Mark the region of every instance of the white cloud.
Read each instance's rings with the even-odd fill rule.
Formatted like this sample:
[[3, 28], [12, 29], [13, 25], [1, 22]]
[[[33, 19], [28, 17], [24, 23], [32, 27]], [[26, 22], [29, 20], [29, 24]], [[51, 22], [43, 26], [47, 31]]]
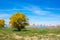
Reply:
[[46, 8], [44, 9], [53, 10], [60, 10], [60, 8]]
[[9, 14], [0, 14], [0, 19], [3, 18], [9, 17], [11, 15]]
[[54, 14], [50, 14], [49, 16], [56, 18], [60, 18], [60, 15]]
[[27, 6], [29, 7], [24, 7], [24, 9], [29, 11], [35, 14], [42, 15], [46, 15], [50, 13], [49, 11], [45, 11], [38, 7], [34, 6]]

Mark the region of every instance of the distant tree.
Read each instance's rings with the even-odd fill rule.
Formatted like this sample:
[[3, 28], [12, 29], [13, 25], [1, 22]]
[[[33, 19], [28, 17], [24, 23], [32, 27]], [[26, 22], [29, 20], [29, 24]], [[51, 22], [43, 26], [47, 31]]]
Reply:
[[0, 21], [0, 28], [3, 28], [5, 24], [5, 22], [2, 18]]
[[24, 27], [28, 25], [28, 18], [23, 14], [19, 12], [17, 12], [17, 13], [12, 15], [10, 18], [10, 25], [13, 27], [18, 29], [18, 31], [19, 31], [24, 28], [26, 28]]

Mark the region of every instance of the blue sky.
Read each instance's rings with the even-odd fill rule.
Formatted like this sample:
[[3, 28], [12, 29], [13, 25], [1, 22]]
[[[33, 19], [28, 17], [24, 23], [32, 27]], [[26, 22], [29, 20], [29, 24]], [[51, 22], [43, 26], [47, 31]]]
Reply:
[[30, 24], [60, 24], [60, 0], [0, 0], [0, 19], [5, 19], [6, 23], [8, 24], [10, 16], [15, 13], [17, 12], [21, 12], [25, 14], [29, 19]]

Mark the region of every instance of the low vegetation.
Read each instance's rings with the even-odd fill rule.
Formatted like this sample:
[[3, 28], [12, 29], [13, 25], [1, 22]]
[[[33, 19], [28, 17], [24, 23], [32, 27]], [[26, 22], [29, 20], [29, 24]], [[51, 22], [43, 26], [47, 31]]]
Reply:
[[[56, 29], [52, 30], [54, 29], [50, 30], [44, 29], [22, 29], [22, 31], [12, 31], [12, 29], [8, 28], [2, 28], [4, 29], [0, 29], [0, 40], [21, 40], [19, 39], [24, 40], [26, 40], [24, 39], [28, 40], [28, 38], [32, 40], [33, 39], [34, 40], [36, 38], [40, 40], [43, 40], [41, 39], [45, 40], [49, 39], [54, 40], [60, 40], [60, 30]], [[32, 37], [32, 38], [31, 39], [31, 37]]]

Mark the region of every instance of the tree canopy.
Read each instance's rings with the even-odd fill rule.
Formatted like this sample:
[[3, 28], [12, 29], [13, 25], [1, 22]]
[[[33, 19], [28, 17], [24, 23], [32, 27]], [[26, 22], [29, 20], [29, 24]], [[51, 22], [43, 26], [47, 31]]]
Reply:
[[10, 17], [10, 25], [13, 27], [19, 29], [17, 30], [21, 30], [22, 28], [26, 28], [24, 27], [28, 25], [28, 18], [26, 17], [27, 16], [22, 13], [18, 12], [14, 14]]
[[0, 28], [3, 28], [5, 24], [5, 21], [2, 19], [0, 19]]

